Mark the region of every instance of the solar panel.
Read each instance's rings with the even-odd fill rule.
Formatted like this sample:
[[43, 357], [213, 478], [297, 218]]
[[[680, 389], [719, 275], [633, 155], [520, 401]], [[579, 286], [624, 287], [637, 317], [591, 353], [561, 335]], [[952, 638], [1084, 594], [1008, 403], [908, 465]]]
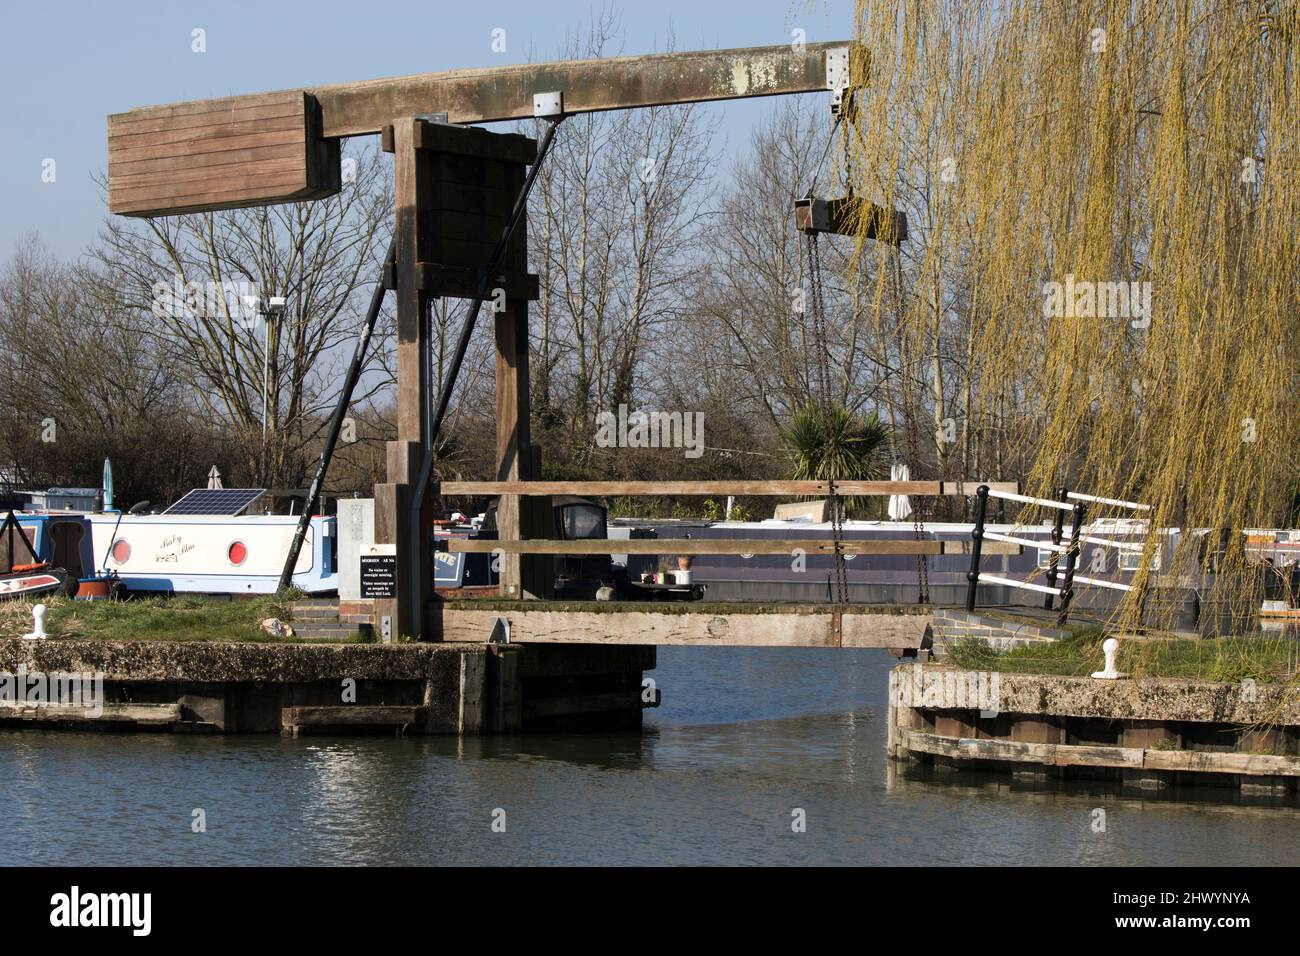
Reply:
[[163, 512], [168, 515], [223, 515], [232, 516], [241, 513], [254, 501], [265, 493], [265, 489], [215, 489], [201, 488], [190, 491]]

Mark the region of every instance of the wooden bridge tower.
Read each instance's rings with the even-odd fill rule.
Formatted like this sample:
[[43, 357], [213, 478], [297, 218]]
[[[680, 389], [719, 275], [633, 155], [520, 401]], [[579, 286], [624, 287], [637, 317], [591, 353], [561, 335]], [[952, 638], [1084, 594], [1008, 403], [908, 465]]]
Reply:
[[[433, 297], [478, 295], [487, 262], [537, 150], [530, 137], [487, 132], [472, 124], [608, 110], [829, 90], [836, 101], [865, 76], [865, 62], [850, 62], [850, 44], [837, 42], [550, 63], [421, 75], [143, 108], [108, 117], [110, 212], [131, 216], [162, 216], [324, 198], [341, 189], [339, 141], [344, 137], [379, 134], [394, 158], [396, 207], [395, 260], [386, 280], [397, 300], [398, 434], [387, 453], [387, 481], [376, 486], [376, 538], [397, 546], [398, 596], [376, 606], [376, 619], [388, 617], [390, 634], [436, 639], [428, 610], [433, 588], [429, 534], [412, 535], [411, 528], [430, 528], [432, 490], [411, 501], [429, 440], [430, 394], [428, 315]], [[490, 282], [504, 293], [504, 309], [494, 312], [496, 350], [497, 481], [540, 480], [540, 454], [529, 434], [528, 303], [538, 297], [537, 277], [527, 272], [526, 229], [520, 225]], [[508, 542], [548, 536], [548, 498], [505, 493], [499, 512], [500, 538], [507, 546], [501, 578], [507, 596], [545, 596], [549, 582]], [[422, 512], [418, 524], [408, 520], [416, 507]]]

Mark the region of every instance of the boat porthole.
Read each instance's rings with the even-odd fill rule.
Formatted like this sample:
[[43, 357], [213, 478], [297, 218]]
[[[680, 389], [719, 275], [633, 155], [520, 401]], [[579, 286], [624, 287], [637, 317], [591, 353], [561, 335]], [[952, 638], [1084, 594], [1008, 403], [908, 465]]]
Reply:
[[228, 547], [228, 559], [231, 564], [236, 567], [240, 566], [245, 562], [247, 555], [247, 549], [243, 542], [236, 540]]
[[111, 548], [111, 555], [114, 562], [120, 565], [125, 564], [129, 559], [131, 552], [131, 548], [128, 542], [124, 539], [119, 538], [115, 540]]

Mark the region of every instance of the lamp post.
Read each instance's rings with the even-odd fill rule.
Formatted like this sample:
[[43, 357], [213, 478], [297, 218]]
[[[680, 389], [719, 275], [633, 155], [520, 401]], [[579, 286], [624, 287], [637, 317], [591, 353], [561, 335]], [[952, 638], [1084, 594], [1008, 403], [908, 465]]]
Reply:
[[267, 447], [270, 391], [269, 387], [271, 343], [270, 329], [271, 321], [282, 319], [286, 310], [286, 299], [281, 296], [271, 296], [265, 306], [257, 299], [258, 311], [264, 322], [264, 359], [262, 401], [262, 447], [261, 451], [262, 467], [262, 482], [264, 486], [268, 484], [269, 474], [267, 463]]

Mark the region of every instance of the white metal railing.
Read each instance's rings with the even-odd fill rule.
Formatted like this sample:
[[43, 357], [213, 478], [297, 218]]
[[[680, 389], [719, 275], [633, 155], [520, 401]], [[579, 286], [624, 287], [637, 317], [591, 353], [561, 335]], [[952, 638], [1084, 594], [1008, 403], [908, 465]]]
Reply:
[[1095, 496], [1074, 492], [1067, 492], [1066, 497], [1073, 500], [1103, 504], [1126, 508], [1130, 510], [1151, 511], [1151, 505], [1104, 497]]
[[1002, 577], [980, 572], [976, 575], [977, 581], [1003, 585], [1058, 596], [1063, 593], [1061, 589]]
[[1107, 581], [1083, 576], [1076, 573], [1073, 577], [1073, 582], [1078, 583], [1082, 583], [1094, 586], [1124, 591], [1132, 591], [1132, 586], [1116, 582]]
[[1048, 499], [1043, 499], [1020, 494], [989, 489], [988, 497], [1007, 500], [1053, 508], [1064, 511], [1074, 511], [1074, 504]]
[[[1082, 545], [1088, 544], [1117, 549], [1122, 556], [1145, 552], [1145, 544], [1082, 533], [1085, 512], [1088, 503], [1124, 508], [1133, 511], [1151, 511], [1151, 506], [1119, 499], [1061, 490], [1062, 500], [1036, 497], [982, 486], [979, 492], [968, 582], [966, 606], [968, 611], [974, 611], [979, 583], [995, 584], [1046, 594], [1045, 608], [1051, 609], [1055, 599], [1060, 598], [1058, 624], [1064, 625], [1075, 583], [1126, 592], [1133, 591], [1132, 585], [1076, 574], [1076, 568]], [[1052, 552], [1045, 585], [984, 573], [979, 568], [982, 540], [987, 539]], [[1052, 509], [1056, 512], [1051, 540], [1041, 541], [984, 529], [988, 498], [1017, 502]], [[1068, 543], [1061, 542], [1065, 513], [1073, 513]], [[1058, 571], [1058, 555], [1065, 555], [1064, 569]], [[1063, 583], [1057, 587], [1058, 572], [1062, 575]]]
[[1068, 547], [1041, 540], [1023, 538], [985, 530], [983, 534], [984, 539], [1011, 543], [1026, 547], [1049, 550], [1064, 554], [1068, 552]]
[[1103, 538], [1093, 536], [1081, 535], [1078, 540], [1082, 543], [1089, 543], [1112, 547], [1129, 552], [1139, 552], [1143, 551], [1145, 546], [1139, 543], [1118, 541], [1113, 539]]

